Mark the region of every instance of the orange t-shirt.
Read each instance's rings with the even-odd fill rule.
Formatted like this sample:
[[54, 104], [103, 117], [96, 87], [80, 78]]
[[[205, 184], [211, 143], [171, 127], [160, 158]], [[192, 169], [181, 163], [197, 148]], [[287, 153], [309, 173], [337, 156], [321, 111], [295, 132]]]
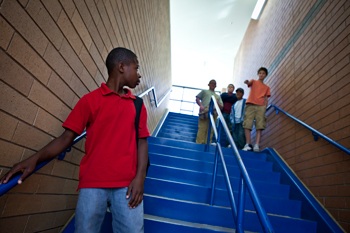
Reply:
[[252, 79], [252, 80], [249, 81], [253, 84], [247, 87], [251, 87], [250, 93], [246, 103], [257, 104], [255, 105], [260, 105], [264, 106], [265, 95], [266, 97], [270, 97], [271, 95], [269, 86], [257, 80]]

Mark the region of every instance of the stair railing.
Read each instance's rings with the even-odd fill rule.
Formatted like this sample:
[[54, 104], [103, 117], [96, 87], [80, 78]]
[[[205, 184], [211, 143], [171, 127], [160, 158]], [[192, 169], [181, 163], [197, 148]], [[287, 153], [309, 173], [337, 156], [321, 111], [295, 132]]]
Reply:
[[[214, 199], [217, 170], [219, 155], [220, 155], [221, 162], [223, 170], [228, 193], [232, 212], [236, 227], [237, 233], [243, 233], [245, 196], [246, 188], [247, 188], [258, 216], [261, 225], [265, 233], [270, 233], [274, 232], [273, 228], [264, 209], [250, 178], [240, 155], [227, 126], [224, 118], [220, 110], [216, 100], [214, 96], [212, 96], [209, 107], [209, 118], [210, 118], [206, 151], [209, 152], [209, 148], [211, 129], [213, 125], [213, 129], [215, 136], [216, 146], [214, 167], [211, 191], [211, 196], [210, 205], [213, 205]], [[240, 177], [239, 183], [238, 204], [238, 208], [235, 202], [230, 180], [220, 142], [221, 130], [223, 128], [225, 132], [228, 139], [241, 172]], [[213, 115], [213, 109], [214, 105], [217, 112], [219, 124], [218, 125], [218, 132], [215, 127], [215, 123]]]
[[282, 112], [289, 117], [300, 124], [305, 127], [311, 131], [315, 141], [317, 141], [319, 138], [320, 137], [337, 147], [346, 153], [350, 155], [350, 150], [346, 148], [340, 144], [326, 136], [310, 126], [305, 123], [297, 118], [288, 113], [280, 108], [272, 104], [267, 107], [266, 111], [273, 107], [276, 109], [276, 114], [278, 114], [280, 110]]
[[[12, 177], [6, 184], [4, 183], [0, 185], [0, 196], [1, 196], [13, 188], [18, 184], [18, 181], [22, 174], [18, 174], [13, 176]], [[153, 101], [151, 98], [151, 104], [154, 100], [157, 109], [171, 91], [171, 87], [163, 96], [162, 98], [158, 103], [157, 99], [154, 86], [145, 91], [138, 95], [140, 98], [152, 91], [153, 95]], [[58, 160], [63, 160], [67, 152], [70, 152], [73, 145], [74, 145], [85, 137], [86, 137], [86, 131], [84, 131], [81, 135], [75, 138], [71, 146], [59, 155], [57, 156]], [[54, 158], [47, 160], [36, 165], [36, 167], [33, 172], [29, 175], [28, 174], [27, 178], [37, 171], [38, 170], [53, 160]]]

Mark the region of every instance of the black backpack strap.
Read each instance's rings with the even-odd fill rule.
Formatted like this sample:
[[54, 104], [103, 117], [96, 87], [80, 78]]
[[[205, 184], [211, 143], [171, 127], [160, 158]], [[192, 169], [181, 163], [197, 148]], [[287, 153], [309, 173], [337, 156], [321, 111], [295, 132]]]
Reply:
[[[134, 101], [135, 108], [136, 112], [135, 123], [136, 141], [137, 148], [138, 148], [139, 130], [139, 124], [140, 116], [143, 104], [143, 99], [136, 96], [135, 95], [136, 99]], [[148, 161], [147, 168], [146, 172], [148, 172], [148, 169], [150, 165], [149, 158]]]

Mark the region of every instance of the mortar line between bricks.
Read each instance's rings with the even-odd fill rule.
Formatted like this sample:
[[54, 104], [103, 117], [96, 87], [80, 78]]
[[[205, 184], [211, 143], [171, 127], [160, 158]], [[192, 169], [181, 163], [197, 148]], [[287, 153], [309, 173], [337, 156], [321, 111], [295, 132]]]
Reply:
[[7, 193], [7, 195], [12, 195], [19, 196], [23, 195], [30, 196], [38, 196], [42, 195], [49, 196], [78, 196], [79, 193], [77, 192], [76, 194], [72, 194], [58, 193], [24, 193], [26, 192], [22, 193], [17, 192], [15, 193]]
[[56, 213], [66, 211], [70, 211], [75, 210], [75, 208], [73, 209], [66, 209], [55, 211], [42, 212], [36, 213], [31, 213], [22, 215], [18, 215], [3, 217], [0, 218], [2, 219], [7, 219], [17, 217], [25, 216], [38, 215], [43, 214]]
[[26, 222], [24, 229], [23, 228], [23, 233], [25, 233], [25, 231], [29, 221], [30, 215], [29, 215]]
[[[324, 175], [320, 175], [311, 177], [306, 177], [302, 179], [309, 179], [323, 177], [331, 176], [338, 175], [347, 174], [350, 172], [345, 172], [339, 173], [340, 172], [336, 173], [328, 174]], [[345, 182], [344, 185], [346, 185]]]

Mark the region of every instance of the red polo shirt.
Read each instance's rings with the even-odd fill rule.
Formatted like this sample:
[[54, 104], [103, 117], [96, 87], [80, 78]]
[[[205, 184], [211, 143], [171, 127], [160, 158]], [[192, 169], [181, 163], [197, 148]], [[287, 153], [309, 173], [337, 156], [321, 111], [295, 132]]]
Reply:
[[[80, 164], [79, 181], [78, 189], [83, 188], [102, 188], [127, 187], [134, 178], [137, 171], [137, 149], [135, 137], [135, 122], [136, 112], [133, 100], [136, 99], [127, 88], [127, 94], [121, 96], [115, 92], [111, 91], [103, 82], [101, 87], [87, 94], [81, 98], [63, 124], [63, 127], [72, 130], [80, 135], [86, 127], [87, 136], [85, 144], [85, 155], [82, 159]], [[149, 137], [150, 135], [147, 125], [147, 111], [143, 104], [140, 116], [139, 127], [139, 138]]]

